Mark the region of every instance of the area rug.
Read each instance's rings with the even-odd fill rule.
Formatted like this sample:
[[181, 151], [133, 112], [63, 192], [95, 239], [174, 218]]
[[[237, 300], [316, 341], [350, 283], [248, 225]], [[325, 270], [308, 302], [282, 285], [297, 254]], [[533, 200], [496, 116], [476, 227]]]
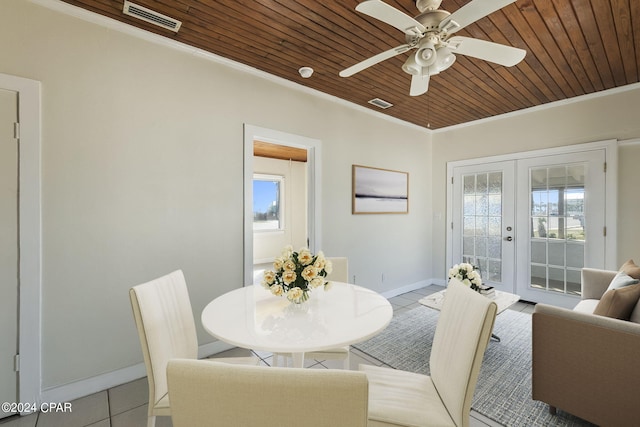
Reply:
[[[491, 340], [484, 358], [472, 404], [472, 409], [490, 419], [505, 426], [591, 426], [591, 424], [559, 410], [556, 416], [550, 416], [547, 405], [531, 399], [531, 315], [511, 310], [507, 310], [497, 316], [494, 331], [501, 341]], [[426, 307], [418, 307], [393, 317], [390, 325], [381, 333], [372, 339], [352, 346], [393, 368], [429, 375], [429, 366], [428, 362], [434, 333], [439, 312]]]

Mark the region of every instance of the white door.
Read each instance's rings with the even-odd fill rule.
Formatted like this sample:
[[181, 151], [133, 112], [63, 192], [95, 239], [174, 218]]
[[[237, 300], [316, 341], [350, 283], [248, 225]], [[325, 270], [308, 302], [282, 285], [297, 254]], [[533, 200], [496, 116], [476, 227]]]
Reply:
[[[14, 357], [17, 353], [18, 343], [18, 193], [18, 148], [17, 141], [14, 137], [14, 123], [18, 121], [17, 112], [18, 93], [0, 88], [0, 291], [2, 295], [0, 299], [0, 338], [2, 342], [0, 349], [0, 402], [17, 402], [17, 375], [14, 364]], [[0, 411], [0, 419], [11, 414]]]
[[597, 149], [495, 162], [485, 161], [452, 167], [451, 234], [451, 265], [466, 261], [479, 268], [484, 283], [501, 290], [516, 293], [524, 300], [568, 307], [574, 307], [581, 294], [581, 267], [605, 268], [605, 246], [606, 179], [605, 168], [606, 150]]
[[454, 264], [462, 262], [470, 263], [479, 269], [484, 283], [497, 289], [510, 292], [514, 291], [515, 254], [513, 241], [515, 224], [514, 213], [514, 161], [487, 163], [454, 168], [453, 175], [452, 227], [453, 237], [452, 247]]
[[581, 294], [581, 267], [605, 268], [605, 149], [569, 154], [518, 160], [518, 215], [517, 234], [518, 270], [516, 291], [524, 300], [548, 303], [572, 308]]

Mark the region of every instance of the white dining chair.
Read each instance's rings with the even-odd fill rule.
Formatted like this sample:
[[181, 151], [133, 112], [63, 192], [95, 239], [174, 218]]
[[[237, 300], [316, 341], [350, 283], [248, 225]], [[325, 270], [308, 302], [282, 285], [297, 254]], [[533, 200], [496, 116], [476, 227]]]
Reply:
[[490, 339], [497, 311], [497, 303], [465, 286], [456, 279], [451, 279], [447, 288], [442, 308], [435, 331], [429, 362], [430, 376], [375, 366], [360, 365], [360, 370], [366, 373], [369, 381], [369, 427], [395, 426], [442, 426], [463, 427], [469, 425], [471, 404], [484, 354]]
[[247, 427], [367, 427], [368, 402], [367, 377], [362, 372], [338, 370], [302, 370], [294, 368], [268, 368], [235, 365], [188, 360], [174, 359], [169, 361], [167, 371], [169, 394], [172, 404], [172, 421], [174, 427], [199, 427], [222, 426]]
[[[311, 352], [305, 353], [305, 359], [326, 360], [343, 360], [343, 369], [347, 370], [350, 369], [350, 346], [344, 346], [320, 351]], [[348, 283], [349, 279], [348, 270], [348, 257], [327, 257], [327, 260], [331, 261], [332, 267], [332, 272], [325, 278], [330, 281], [334, 281], [344, 283]], [[279, 366], [280, 358], [291, 357], [291, 354], [283, 353], [275, 353], [273, 356], [273, 366]]]
[[[171, 409], [168, 394], [166, 374], [166, 367], [170, 358], [198, 359], [198, 345], [192, 309], [184, 276], [180, 269], [167, 275], [134, 287], [130, 289], [130, 299], [141, 345], [148, 378], [149, 392], [148, 417], [147, 427], [155, 427], [156, 416], [171, 416]], [[257, 365], [259, 359], [251, 357], [239, 357], [237, 358], [219, 358], [214, 360], [226, 362]]]

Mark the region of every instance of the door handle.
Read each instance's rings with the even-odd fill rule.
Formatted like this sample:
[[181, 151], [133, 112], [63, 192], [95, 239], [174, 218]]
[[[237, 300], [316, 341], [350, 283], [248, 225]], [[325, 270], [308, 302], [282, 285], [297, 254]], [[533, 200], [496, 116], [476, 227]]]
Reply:
[[513, 239], [513, 237], [512, 236], [508, 236], [504, 239], [507, 241], [512, 241]]

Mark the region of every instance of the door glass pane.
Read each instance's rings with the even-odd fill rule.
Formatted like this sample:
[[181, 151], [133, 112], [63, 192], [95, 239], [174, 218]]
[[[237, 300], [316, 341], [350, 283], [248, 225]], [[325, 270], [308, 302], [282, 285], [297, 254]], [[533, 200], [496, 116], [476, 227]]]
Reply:
[[503, 172], [483, 173], [464, 175], [463, 180], [464, 191], [463, 198], [463, 262], [470, 263], [479, 268], [483, 281], [502, 282], [502, 227], [503, 181]]
[[530, 198], [531, 202], [530, 217], [531, 250], [530, 255], [531, 287], [551, 292], [580, 295], [580, 269], [584, 266], [585, 222], [585, 163], [560, 166], [531, 168], [530, 173]]

